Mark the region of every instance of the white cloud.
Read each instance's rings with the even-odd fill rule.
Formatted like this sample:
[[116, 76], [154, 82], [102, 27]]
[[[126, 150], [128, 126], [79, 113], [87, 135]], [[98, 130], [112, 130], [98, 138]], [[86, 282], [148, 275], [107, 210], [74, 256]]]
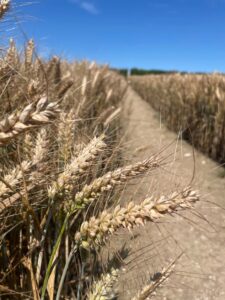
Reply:
[[83, 9], [92, 14], [98, 14], [99, 12], [93, 3], [88, 2], [84, 1], [85, 2], [81, 2], [81, 4], [80, 4]]
[[69, 1], [76, 4], [84, 10], [91, 14], [94, 14], [95, 15], [99, 13], [99, 12], [97, 8], [94, 4], [94, 3], [88, 1], [78, 0], [71, 0]]

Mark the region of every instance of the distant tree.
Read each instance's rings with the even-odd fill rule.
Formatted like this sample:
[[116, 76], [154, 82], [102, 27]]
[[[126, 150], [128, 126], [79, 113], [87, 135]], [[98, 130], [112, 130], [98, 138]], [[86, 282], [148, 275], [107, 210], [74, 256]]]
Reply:
[[157, 69], [148, 69], [150, 70], [145, 69], [133, 68], [131, 70], [131, 75], [141, 75], [156, 74], [154, 75], [161, 74], [168, 74], [177, 73], [177, 71], [171, 70], [172, 71], [168, 71]]

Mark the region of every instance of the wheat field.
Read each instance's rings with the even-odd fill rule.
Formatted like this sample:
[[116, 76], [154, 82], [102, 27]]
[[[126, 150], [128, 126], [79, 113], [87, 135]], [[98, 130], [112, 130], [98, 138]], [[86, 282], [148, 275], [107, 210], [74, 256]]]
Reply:
[[154, 109], [160, 113], [162, 120], [167, 126], [192, 144], [198, 149], [205, 153], [210, 157], [220, 163], [225, 163], [225, 151], [224, 147], [225, 143], [225, 137], [224, 132], [225, 128], [224, 111], [225, 107], [224, 103], [225, 99], [225, 79], [224, 75], [219, 73], [198, 75], [194, 74], [190, 74], [182, 75], [178, 73], [171, 75], [163, 75], [131, 76], [132, 86], [145, 100], [149, 102]]
[[[115, 285], [120, 279], [121, 270], [101, 261], [99, 254], [113, 235], [117, 234], [122, 228], [129, 231], [138, 226], [145, 226], [146, 222], [156, 222], [166, 215], [172, 215], [181, 210], [191, 210], [199, 199], [198, 193], [188, 185], [179, 190], [155, 197], [151, 195], [137, 203], [128, 200], [125, 205], [120, 203], [123, 187], [133, 180], [162, 168], [167, 164], [167, 158], [162, 151], [135, 163], [127, 164], [121, 153], [121, 116], [122, 102], [128, 87], [127, 80], [108, 67], [86, 61], [68, 62], [54, 55], [49, 61], [40, 59], [33, 40], [28, 41], [22, 54], [12, 38], [6, 50], [2, 51], [0, 62], [0, 84], [1, 88], [0, 115], [0, 293], [1, 299], [91, 299], [122, 299]], [[219, 162], [224, 162], [224, 108], [223, 101], [224, 79], [222, 75], [215, 74], [210, 76], [184, 76], [178, 75], [153, 77], [131, 78], [133, 87], [161, 113], [169, 127], [175, 130], [185, 130], [182, 135]], [[154, 296], [156, 289], [169, 279], [175, 264], [174, 261], [161, 270], [158, 277], [145, 285], [134, 295], [132, 299], [147, 299]], [[0, 0], [0, 17], [3, 21], [10, 8], [10, 0]], [[196, 126], [200, 129], [190, 136], [188, 129]], [[203, 112], [201, 103], [209, 110]], [[198, 98], [202, 95], [202, 102]]]

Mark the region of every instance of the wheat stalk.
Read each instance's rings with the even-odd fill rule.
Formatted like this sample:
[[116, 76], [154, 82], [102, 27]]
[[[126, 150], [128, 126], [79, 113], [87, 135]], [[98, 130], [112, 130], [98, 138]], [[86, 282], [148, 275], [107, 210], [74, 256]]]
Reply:
[[101, 245], [106, 239], [108, 235], [113, 233], [121, 227], [129, 229], [136, 225], [144, 225], [144, 222], [149, 221], [155, 222], [165, 214], [174, 212], [181, 208], [191, 208], [193, 203], [199, 200], [198, 194], [190, 188], [188, 188], [179, 193], [175, 192], [168, 196], [162, 196], [158, 199], [155, 200], [151, 197], [146, 199], [140, 204], [135, 204], [131, 202], [124, 208], [117, 206], [112, 213], [105, 211], [104, 210], [98, 218], [91, 217], [89, 221], [85, 221], [80, 228], [80, 232], [75, 233], [75, 241], [82, 247], [88, 249]]
[[175, 267], [175, 262], [172, 262], [167, 268], [163, 268], [163, 269], [160, 273], [156, 274], [158, 275], [156, 279], [153, 278], [150, 283], [144, 286], [137, 294], [137, 295], [132, 298], [132, 300], [143, 300], [152, 298], [157, 288], [161, 286], [169, 277], [173, 271]]

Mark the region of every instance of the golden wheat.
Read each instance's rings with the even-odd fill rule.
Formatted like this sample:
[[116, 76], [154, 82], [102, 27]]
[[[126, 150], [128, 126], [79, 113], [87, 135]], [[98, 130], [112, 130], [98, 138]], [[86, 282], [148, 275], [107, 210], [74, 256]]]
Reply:
[[196, 75], [192, 74], [180, 75], [182, 74], [164, 75], [131, 76], [130, 80], [133, 87], [142, 97], [152, 105], [152, 107], [160, 113], [161, 119], [166, 125], [191, 143], [196, 147], [214, 159], [221, 163], [225, 163], [225, 154], [224, 147], [225, 143], [224, 126], [225, 122], [224, 118], [225, 112], [225, 79], [224, 74], [212, 74]]
[[[36, 56], [35, 46], [32, 40], [28, 41], [24, 53], [20, 56], [13, 39], [0, 61], [0, 86], [1, 90], [0, 113], [0, 221], [0, 296], [7, 298], [13, 295], [19, 299], [33, 298], [38, 299], [70, 299], [76, 294], [78, 299], [109, 299], [115, 295], [113, 286], [119, 275], [119, 270], [103, 274], [97, 266], [101, 263], [98, 258], [105, 241], [111, 234], [123, 227], [129, 229], [146, 221], [155, 222], [165, 214], [174, 213], [178, 208], [189, 209], [199, 196], [190, 188], [159, 199], [148, 198], [139, 204], [130, 203], [124, 208], [117, 206], [112, 213], [113, 198], [120, 194], [112, 194], [114, 188], [123, 186], [130, 180], [157, 169], [165, 164], [164, 157], [158, 154], [135, 164], [124, 166], [121, 158], [119, 145], [121, 136], [120, 119], [121, 103], [127, 89], [127, 84], [124, 79], [106, 66], [101, 66], [86, 61], [69, 63], [56, 56], [46, 62]], [[4, 17], [10, 6], [10, 1], [0, 1], [0, 18]], [[100, 197], [104, 203], [97, 211], [92, 206]], [[107, 191], [111, 191], [106, 202], [104, 196]], [[89, 254], [93, 259], [91, 267], [88, 262]], [[144, 290], [151, 291], [150, 286]], [[74, 267], [69, 267], [72, 261]]]
[[150, 197], [146, 199], [140, 204], [135, 205], [132, 201], [124, 208], [117, 206], [112, 213], [105, 211], [103, 211], [99, 218], [91, 217], [90, 221], [85, 221], [81, 226], [80, 232], [76, 232], [75, 238], [76, 242], [82, 247], [88, 249], [102, 244], [109, 234], [113, 234], [118, 228], [122, 227], [126, 228], [130, 230], [134, 226], [140, 225], [144, 225], [144, 221], [155, 221], [163, 216], [164, 214], [168, 213], [170, 214], [181, 208], [191, 208], [192, 204], [199, 200], [198, 194], [194, 191], [189, 188], [179, 193], [175, 192], [168, 196], [162, 196], [158, 199], [155, 200]]

